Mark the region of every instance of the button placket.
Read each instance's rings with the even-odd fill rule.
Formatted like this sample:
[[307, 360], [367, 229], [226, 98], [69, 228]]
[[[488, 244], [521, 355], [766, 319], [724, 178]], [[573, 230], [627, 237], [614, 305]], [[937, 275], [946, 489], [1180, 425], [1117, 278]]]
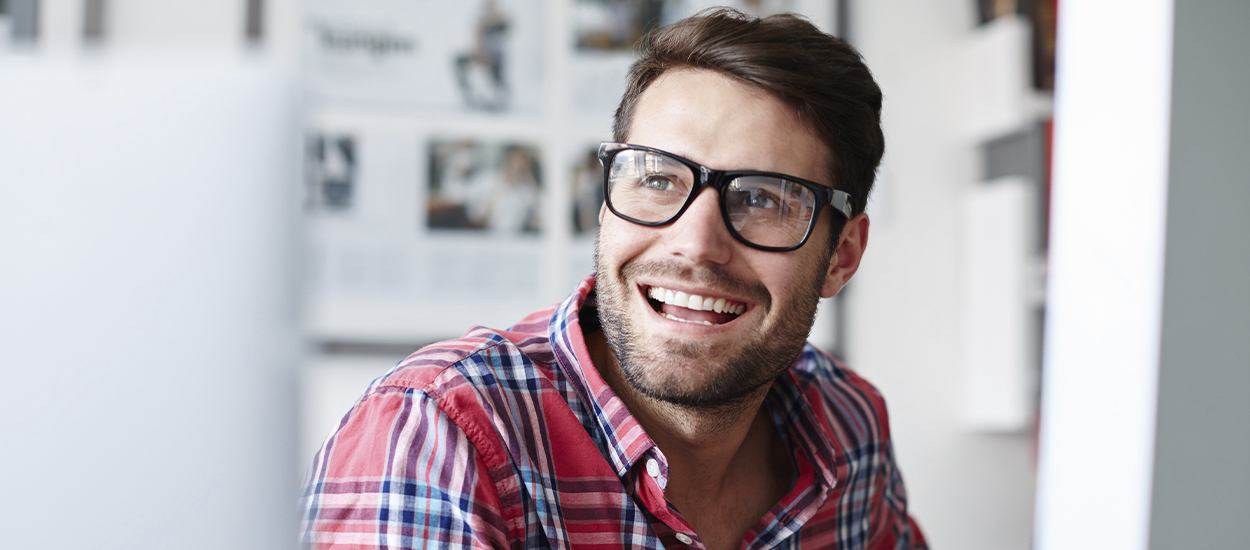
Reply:
[[[635, 483], [638, 488], [638, 494], [643, 496], [642, 502], [653, 515], [667, 527], [672, 530], [672, 536], [678, 543], [695, 548], [702, 548], [697, 535], [691, 531], [691, 527], [682, 520], [679, 515], [675, 515], [664, 494], [669, 477], [664, 455], [658, 448], [651, 448], [641, 460], [641, 464], [635, 463]], [[646, 472], [645, 476], [640, 474]]]

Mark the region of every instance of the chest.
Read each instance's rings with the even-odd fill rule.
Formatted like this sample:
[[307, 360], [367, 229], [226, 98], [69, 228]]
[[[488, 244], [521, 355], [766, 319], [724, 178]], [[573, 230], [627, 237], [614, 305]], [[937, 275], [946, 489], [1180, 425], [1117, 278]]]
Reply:
[[[599, 430], [590, 407], [573, 406], [569, 399], [553, 399], [529, 410], [538, 411], [541, 420], [505, 439], [497, 452], [508, 457], [510, 468], [501, 516], [516, 548], [862, 548], [873, 496], [881, 483], [870, 448], [839, 447], [836, 459], [819, 467], [806, 452], [784, 445], [786, 458], [794, 460], [794, 473], [779, 491], [759, 483], [745, 484], [739, 494], [705, 498], [704, 506], [697, 508], [684, 503], [680, 512], [667, 496], [667, 469], [649, 466], [649, 461], [662, 462], [654, 449], [632, 454], [627, 473], [619, 474], [619, 448], [629, 449], [629, 441], [618, 439], [620, 431]], [[832, 467], [838, 483], [826, 483]]]
[[811, 466], [806, 464], [790, 490], [780, 497], [757, 495], [747, 490], [737, 495], [708, 500], [705, 507], [679, 510], [666, 496], [664, 475], [648, 476], [645, 460], [622, 478], [593, 446], [589, 448], [557, 443], [541, 466], [532, 463], [513, 472], [517, 489], [514, 504], [504, 513], [514, 540], [525, 540], [517, 548], [752, 548], [861, 548], [867, 529], [875, 483], [868, 464], [853, 464], [844, 484], [831, 488], [815, 479]]

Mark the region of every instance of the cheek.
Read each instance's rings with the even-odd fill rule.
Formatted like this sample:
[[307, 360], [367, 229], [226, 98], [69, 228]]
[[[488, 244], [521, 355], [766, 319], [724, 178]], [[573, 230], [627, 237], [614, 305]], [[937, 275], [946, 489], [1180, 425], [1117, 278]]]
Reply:
[[[775, 307], [788, 308], [794, 304], [812, 300], [818, 298], [823, 284], [827, 264], [819, 254], [803, 254], [805, 255], [787, 258], [783, 261], [775, 259], [754, 263], [754, 271], [760, 281], [769, 291]], [[797, 254], [793, 252], [784, 254]]]
[[654, 229], [640, 226], [620, 220], [609, 212], [603, 218], [600, 226], [597, 247], [597, 252], [601, 263], [607, 266], [620, 266], [645, 251], [656, 232]]

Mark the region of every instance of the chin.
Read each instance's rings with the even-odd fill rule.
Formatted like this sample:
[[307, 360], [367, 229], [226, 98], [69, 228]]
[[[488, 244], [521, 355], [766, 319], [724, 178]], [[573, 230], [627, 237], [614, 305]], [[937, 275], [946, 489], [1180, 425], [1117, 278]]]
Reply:
[[650, 398], [682, 406], [700, 408], [716, 408], [735, 404], [755, 394], [760, 388], [769, 384], [785, 368], [754, 360], [748, 355], [739, 354], [729, 359], [717, 357], [707, 347], [668, 343], [660, 353], [633, 353], [619, 354], [622, 375], [634, 391]]

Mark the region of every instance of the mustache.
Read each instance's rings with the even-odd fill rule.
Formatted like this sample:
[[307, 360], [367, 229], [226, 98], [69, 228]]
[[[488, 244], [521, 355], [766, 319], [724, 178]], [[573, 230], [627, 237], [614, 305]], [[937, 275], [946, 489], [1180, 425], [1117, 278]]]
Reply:
[[644, 277], [663, 278], [695, 282], [700, 286], [726, 294], [746, 297], [757, 303], [767, 305], [771, 300], [770, 294], [762, 284], [756, 281], [748, 281], [735, 277], [719, 267], [707, 266], [694, 266], [674, 261], [654, 260], [628, 263], [621, 268], [621, 276], [628, 281]]

